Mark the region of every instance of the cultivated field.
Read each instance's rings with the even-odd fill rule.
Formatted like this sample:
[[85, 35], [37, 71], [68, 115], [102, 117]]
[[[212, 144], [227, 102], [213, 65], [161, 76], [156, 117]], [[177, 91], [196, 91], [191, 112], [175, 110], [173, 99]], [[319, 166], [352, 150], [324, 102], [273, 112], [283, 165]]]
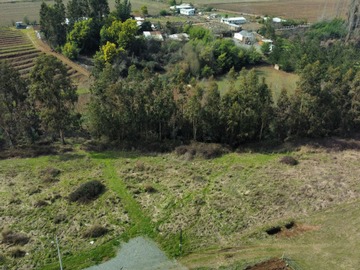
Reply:
[[345, 18], [348, 6], [350, 1], [348, 0], [304, 0], [300, 1], [296, 0], [260, 0], [240, 1], [242, 0], [234, 1], [206, 1], [199, 0], [193, 2], [195, 3], [205, 5], [210, 5], [215, 8], [233, 13], [233, 12], [244, 13], [259, 15], [279, 16], [284, 18], [293, 19], [305, 19], [310, 22], [314, 22], [323, 19], [330, 19], [336, 17], [341, 17]]
[[[226, 0], [222, 1], [218, 0], [195, 0], [191, 3], [198, 7], [209, 5], [217, 9], [230, 13], [246, 13], [262, 15], [268, 15], [279, 16], [287, 18], [306, 19], [311, 22], [316, 21], [322, 18], [332, 18], [337, 15], [345, 18], [345, 16], [349, 0], [303, 0], [301, 1], [295, 0]], [[9, 26], [13, 22], [22, 20], [25, 16], [31, 21], [35, 20], [39, 23], [39, 13], [41, 1], [26, 1], [18, 0], [14, 1], [6, 0], [0, 0], [0, 26]], [[146, 5], [151, 15], [158, 15], [160, 10], [169, 8], [167, 1], [141, 0], [131, 0], [132, 6], [135, 13], [140, 10], [141, 6]], [[111, 11], [114, 7], [115, 0], [110, 0], [109, 4]], [[45, 1], [50, 5], [54, 1]], [[68, 0], [63, 1], [66, 4]]]
[[[65, 269], [79, 269], [112, 256], [119, 240], [146, 234], [158, 242], [168, 254], [178, 255], [179, 231], [183, 232], [183, 256], [181, 261], [192, 270], [205, 265], [211, 269], [223, 265], [236, 264], [239, 268], [272, 257], [280, 257], [284, 254], [294, 260], [303, 269], [356, 269], [359, 262], [358, 254], [352, 251], [359, 249], [360, 237], [355, 231], [360, 220], [360, 214], [357, 206], [360, 196], [359, 141], [327, 140], [325, 145], [315, 143], [311, 146], [299, 146], [282, 149], [287, 154], [243, 151], [236, 153], [229, 153], [215, 159], [205, 159], [195, 155], [193, 150], [174, 153], [145, 155], [137, 152], [86, 152], [79, 150], [65, 154], [23, 159], [19, 158], [0, 161], [0, 230], [7, 230], [30, 237], [29, 242], [18, 246], [1, 242], [0, 247], [0, 262], [12, 269], [58, 269], [56, 249], [52, 242], [56, 234], [59, 238], [64, 259]], [[70, 192], [89, 180], [100, 180], [106, 187], [105, 192], [97, 199], [88, 203], [69, 202]], [[86, 236], [86, 232], [95, 224], [109, 229], [106, 235], [97, 238]], [[285, 155], [292, 155], [299, 163], [295, 167], [278, 162]], [[282, 232], [269, 236], [265, 230], [277, 226], [281, 227]], [[12, 257], [16, 248], [29, 254], [19, 258]], [[201, 146], [192, 149], [205, 149]]]
[[69, 75], [73, 82], [83, 86], [88, 87], [88, 82], [89, 72], [85, 71], [66, 58], [54, 52], [44, 43], [36, 37], [35, 33], [32, 29], [22, 30], [18, 30], [11, 28], [0, 28], [0, 60], [8, 61], [13, 67], [15, 67], [23, 77], [27, 77], [35, 63], [37, 57], [42, 53], [52, 54], [57, 57], [66, 64]]
[[17, 69], [21, 75], [25, 76], [29, 75], [30, 70], [33, 66], [36, 59], [40, 54], [40, 50], [36, 49], [32, 43], [21, 31], [8, 28], [0, 28], [0, 60], [4, 60], [8, 61], [11, 65]]

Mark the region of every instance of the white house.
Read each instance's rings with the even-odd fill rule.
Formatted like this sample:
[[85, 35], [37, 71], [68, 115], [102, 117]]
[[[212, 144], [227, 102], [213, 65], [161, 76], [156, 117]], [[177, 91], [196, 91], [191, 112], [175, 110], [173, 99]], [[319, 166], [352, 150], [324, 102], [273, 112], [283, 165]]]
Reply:
[[184, 3], [180, 5], [172, 6], [170, 8], [171, 10], [180, 11], [182, 9], [193, 9], [193, 6], [189, 4]]
[[144, 31], [143, 34], [146, 39], [153, 39], [161, 41], [164, 41], [164, 39], [160, 31]]
[[188, 16], [194, 16], [195, 14], [195, 9], [193, 8], [189, 9], [180, 9], [180, 14]]
[[178, 34], [173, 34], [168, 36], [169, 39], [174, 40], [179, 40], [177, 41], [185, 40], [189, 40], [189, 35], [186, 33], [176, 33]]
[[238, 33], [236, 33], [234, 34], [234, 38], [239, 40], [245, 43], [246, 44], [254, 44], [256, 40], [255, 35], [251, 32], [245, 31], [247, 30], [243, 30]]
[[272, 17], [272, 21], [275, 23], [278, 23], [285, 22], [287, 21], [278, 17], [274, 17], [273, 19]]
[[220, 22], [227, 24], [234, 24], [238, 25], [243, 24], [247, 22], [246, 18], [242, 17], [233, 17], [229, 18], [221, 18]]

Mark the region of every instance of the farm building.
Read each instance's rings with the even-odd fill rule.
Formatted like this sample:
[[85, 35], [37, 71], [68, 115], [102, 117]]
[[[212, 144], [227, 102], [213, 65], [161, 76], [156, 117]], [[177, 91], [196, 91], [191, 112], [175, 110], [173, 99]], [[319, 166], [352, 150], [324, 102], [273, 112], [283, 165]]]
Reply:
[[20, 21], [19, 21], [15, 23], [16, 29], [24, 29], [28, 26], [27, 25]]
[[243, 30], [238, 33], [236, 33], [234, 34], [234, 38], [239, 40], [245, 43], [250, 45], [255, 43], [256, 39], [254, 33], [246, 31], [247, 30]]
[[195, 14], [195, 9], [191, 8], [192, 9], [180, 9], [180, 14], [188, 16], [194, 16]]
[[161, 41], [164, 41], [164, 39], [160, 31], [144, 31], [143, 34], [146, 39], [153, 39]]
[[138, 26], [141, 26], [145, 19], [141, 17], [134, 17], [134, 19], [135, 19]]
[[246, 18], [242, 17], [233, 17], [229, 18], [221, 18], [220, 22], [227, 24], [233, 24], [238, 25], [243, 24], [247, 22]]
[[271, 20], [275, 23], [279, 23], [287, 21], [286, 20], [276, 17], [275, 17]]
[[175, 11], [180, 12], [180, 10], [185, 9], [193, 9], [193, 6], [190, 4], [182, 3], [184, 4], [173, 6], [171, 6], [170, 9]]

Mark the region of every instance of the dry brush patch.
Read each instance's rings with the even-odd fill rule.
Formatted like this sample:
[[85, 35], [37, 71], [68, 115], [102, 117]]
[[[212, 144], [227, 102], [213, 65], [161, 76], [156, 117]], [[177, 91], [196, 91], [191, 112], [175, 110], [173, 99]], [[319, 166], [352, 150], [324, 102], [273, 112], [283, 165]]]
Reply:
[[[290, 217], [300, 217], [345, 202], [356, 200], [360, 194], [360, 185], [357, 178], [360, 173], [360, 168], [356, 165], [360, 155], [357, 150], [347, 150], [330, 153], [326, 150], [311, 148], [310, 152], [302, 150], [291, 155], [300, 163], [296, 166], [289, 166], [279, 162], [283, 155], [239, 154], [230, 154], [214, 160], [193, 159], [188, 161], [174, 155], [165, 155], [151, 159], [128, 160], [118, 161], [118, 173], [133, 193], [133, 195], [157, 224], [160, 232], [166, 234], [175, 234], [182, 228], [190, 239], [196, 239], [189, 244], [191, 250], [203, 248], [215, 242], [231, 245], [236, 235], [241, 236], [257, 227], [270, 222]], [[156, 193], [144, 192], [143, 186], [149, 183], [156, 189]]]
[[[90, 179], [98, 179], [102, 177], [102, 171], [100, 167], [84, 156], [72, 154], [25, 159], [0, 160], [0, 200], [5, 203], [0, 205], [0, 230], [3, 225], [7, 227], [13, 232], [23, 234], [32, 239], [20, 249], [29, 254], [20, 259], [16, 255], [12, 256], [12, 247], [3, 241], [0, 244], [0, 249], [5, 251], [6, 265], [9, 269], [38, 269], [56, 260], [56, 248], [53, 243], [56, 234], [59, 239], [62, 251], [64, 257], [91, 250], [122, 234], [128, 226], [129, 219], [121, 201], [114, 192], [108, 190], [95, 200], [86, 204], [70, 203], [66, 198], [76, 188]], [[83, 237], [94, 223], [106, 228], [107, 232], [103, 237], [94, 239], [94, 244], [90, 244], [89, 239]], [[46, 174], [57, 179], [50, 184], [43, 178]], [[31, 195], [27, 192], [37, 189], [39, 190]], [[99, 235], [97, 230], [92, 236]], [[19, 241], [12, 241], [15, 245]]]

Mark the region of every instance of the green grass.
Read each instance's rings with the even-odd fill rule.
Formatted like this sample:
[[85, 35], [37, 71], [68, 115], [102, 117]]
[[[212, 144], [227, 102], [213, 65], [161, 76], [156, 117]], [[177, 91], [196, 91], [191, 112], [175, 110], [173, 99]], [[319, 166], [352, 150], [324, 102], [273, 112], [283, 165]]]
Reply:
[[[290, 95], [295, 91], [297, 86], [297, 82], [299, 79], [298, 75], [293, 73], [289, 73], [282, 71], [275, 70], [272, 66], [261, 66], [255, 68], [256, 72], [260, 78], [265, 78], [265, 81], [271, 90], [273, 95], [274, 101], [278, 100], [280, 93], [283, 88], [287, 90]], [[220, 93], [223, 95], [230, 89], [230, 83], [226, 75], [217, 79], [216, 81], [218, 85]], [[239, 81], [235, 82], [235, 86], [239, 86]]]
[[[45, 270], [58, 269], [56, 247], [50, 242], [58, 235], [65, 266], [69, 269], [80, 269], [103, 261], [113, 256], [120, 242], [139, 235], [147, 235], [157, 242], [168, 255], [179, 256], [179, 233], [183, 232], [182, 262], [191, 268], [230, 265], [235, 269], [272, 257], [279, 257], [284, 254], [293, 259], [304, 269], [354, 269], [360, 259], [350, 251], [357, 250], [360, 240], [356, 230], [360, 222], [360, 211], [356, 206], [360, 188], [357, 177], [360, 173], [357, 163], [360, 153], [354, 150], [339, 152], [314, 151], [303, 147], [296, 152], [288, 153], [299, 160], [299, 165], [293, 167], [278, 163], [283, 154], [275, 153], [231, 153], [212, 160], [192, 159], [172, 154], [144, 155], [137, 152], [118, 152], [86, 153], [81, 151], [55, 156], [22, 159], [0, 160], [0, 199], [3, 203], [0, 208], [4, 226], [31, 236], [31, 242], [23, 248], [30, 254], [19, 260], [7, 258], [10, 269], [16, 269], [26, 265]], [[100, 180], [107, 186], [107, 191], [95, 201], [88, 204], [69, 203], [66, 197], [81, 184], [90, 180]], [[269, 236], [263, 231], [272, 226], [284, 224], [293, 219], [296, 223], [315, 226], [316, 230], [309, 231], [290, 238]], [[110, 228], [110, 233], [95, 240], [94, 245], [89, 244], [90, 240], [82, 237], [83, 232], [95, 223]], [[42, 180], [44, 169], [50, 167], [57, 168], [61, 171], [58, 182], [46, 183]], [[64, 213], [68, 222], [53, 224], [54, 216]], [[50, 205], [40, 208], [33, 207], [38, 200], [46, 200]], [[149, 184], [157, 191], [149, 194], [143, 188]], [[346, 268], [335, 268], [343, 262], [346, 255]], [[0, 244], [6, 255], [8, 247]], [[19, 204], [11, 203], [15, 199], [22, 200]], [[62, 197], [54, 199], [57, 194]]]

